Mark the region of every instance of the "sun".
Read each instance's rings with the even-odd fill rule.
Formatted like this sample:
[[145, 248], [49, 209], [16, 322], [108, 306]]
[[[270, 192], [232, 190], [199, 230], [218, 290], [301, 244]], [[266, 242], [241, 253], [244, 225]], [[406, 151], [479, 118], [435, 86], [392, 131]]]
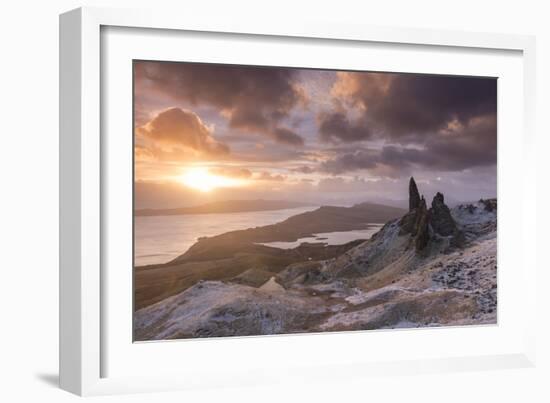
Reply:
[[180, 178], [180, 181], [185, 185], [196, 190], [203, 192], [209, 192], [218, 188], [242, 186], [242, 180], [213, 174], [209, 172], [207, 168], [201, 167], [194, 167], [186, 170]]

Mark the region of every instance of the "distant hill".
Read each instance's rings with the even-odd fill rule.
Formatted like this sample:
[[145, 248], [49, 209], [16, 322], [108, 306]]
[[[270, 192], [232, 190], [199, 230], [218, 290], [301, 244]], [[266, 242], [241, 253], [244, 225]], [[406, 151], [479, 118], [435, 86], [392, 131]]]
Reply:
[[[312, 211], [298, 214], [276, 224], [223, 233], [219, 235], [200, 239], [189, 250], [172, 261], [164, 264], [135, 267], [135, 304], [138, 309], [150, 305], [193, 286], [198, 280], [228, 280], [235, 277], [238, 283], [252, 283], [266, 276], [265, 272], [277, 273], [292, 264], [330, 259], [340, 255], [365, 240], [356, 240], [343, 245], [303, 244], [293, 249], [280, 249], [259, 244], [260, 243], [279, 241], [292, 241], [318, 233], [359, 229], [366, 229], [369, 224], [382, 223], [402, 216], [407, 210], [371, 203], [363, 203], [350, 207], [323, 206]], [[240, 277], [246, 270], [254, 270]]]
[[310, 204], [299, 202], [279, 200], [259, 200], [234, 200], [220, 201], [202, 204], [197, 206], [167, 209], [140, 209], [135, 211], [135, 216], [161, 216], [178, 215], [201, 214], [212, 214], [227, 213], [244, 212], [263, 211], [287, 209], [310, 206]]
[[315, 210], [295, 215], [281, 222], [270, 225], [228, 232], [213, 237], [201, 238], [186, 252], [172, 262], [201, 261], [227, 258], [244, 251], [249, 252], [250, 247], [257, 247], [253, 244], [282, 241], [291, 242], [318, 233], [364, 229], [370, 224], [384, 223], [392, 219], [399, 217], [404, 214], [405, 210], [393, 207], [370, 203], [363, 203], [350, 207], [323, 206]]

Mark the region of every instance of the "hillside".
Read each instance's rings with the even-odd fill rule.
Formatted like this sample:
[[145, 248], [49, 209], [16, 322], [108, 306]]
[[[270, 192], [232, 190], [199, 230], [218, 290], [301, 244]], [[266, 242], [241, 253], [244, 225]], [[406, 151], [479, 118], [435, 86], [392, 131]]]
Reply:
[[411, 178], [409, 193], [409, 210], [390, 220], [371, 239], [334, 250], [333, 256], [320, 259], [313, 255], [304, 260], [274, 267], [269, 264], [243, 271], [238, 275], [221, 280], [204, 279], [178, 293], [138, 310], [134, 319], [137, 340], [245, 335], [430, 326], [441, 326], [496, 323], [497, 308], [496, 258], [497, 236], [497, 203], [494, 199], [448, 208], [442, 194], [437, 193], [429, 207]]
[[227, 233], [212, 237], [200, 239], [186, 252], [169, 263], [164, 264], [136, 267], [134, 271], [135, 305], [138, 309], [157, 302], [193, 286], [198, 280], [227, 280], [248, 270], [260, 270], [272, 273], [277, 273], [292, 264], [310, 261], [326, 260], [340, 255], [350, 248], [357, 245], [361, 240], [350, 242], [344, 245], [326, 246], [321, 242], [312, 244], [303, 244], [296, 248], [285, 250], [262, 245], [258, 243], [276, 241], [292, 241], [318, 233], [341, 230], [364, 229], [371, 223], [383, 222], [390, 218], [398, 217], [405, 210], [372, 204], [363, 204], [355, 207], [322, 207], [313, 211], [294, 216], [278, 224]]
[[227, 232], [217, 236], [199, 239], [187, 252], [176, 258], [173, 262], [181, 262], [200, 261], [225, 258], [233, 256], [244, 249], [248, 250], [253, 244], [283, 241], [295, 241], [301, 238], [312, 236], [317, 233], [354, 230], [367, 228], [368, 224], [383, 223], [404, 213], [403, 209], [368, 203], [364, 203], [351, 207], [344, 207], [324, 206], [312, 211], [296, 215], [276, 224], [236, 231]]

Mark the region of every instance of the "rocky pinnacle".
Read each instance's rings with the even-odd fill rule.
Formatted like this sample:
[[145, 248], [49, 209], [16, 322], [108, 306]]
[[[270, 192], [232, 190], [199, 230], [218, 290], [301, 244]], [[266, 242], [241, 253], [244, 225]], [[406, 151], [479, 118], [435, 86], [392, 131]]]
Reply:
[[417, 186], [413, 177], [410, 178], [409, 187], [409, 211], [411, 211], [419, 207], [420, 205], [421, 200], [419, 192]]
[[400, 234], [410, 234], [413, 238], [416, 249], [419, 252], [426, 248], [432, 239], [444, 237], [449, 237], [451, 246], [462, 246], [464, 242], [464, 234], [458, 228], [455, 221], [452, 216], [450, 210], [444, 201], [444, 196], [439, 192], [435, 195], [431, 204], [431, 208], [428, 209], [424, 197], [420, 197], [418, 189], [413, 177], [411, 177], [409, 185], [409, 212], [400, 219]]
[[419, 208], [417, 210], [416, 214], [415, 237], [415, 246], [417, 251], [423, 250], [427, 245], [430, 240], [430, 212], [427, 208], [425, 199], [422, 197]]
[[448, 236], [454, 234], [456, 230], [456, 224], [454, 220], [451, 215], [450, 211], [448, 207], [444, 202], [444, 197], [442, 193], [437, 192], [433, 199], [431, 206], [432, 217], [431, 218], [431, 224], [435, 231], [439, 234], [444, 236]]

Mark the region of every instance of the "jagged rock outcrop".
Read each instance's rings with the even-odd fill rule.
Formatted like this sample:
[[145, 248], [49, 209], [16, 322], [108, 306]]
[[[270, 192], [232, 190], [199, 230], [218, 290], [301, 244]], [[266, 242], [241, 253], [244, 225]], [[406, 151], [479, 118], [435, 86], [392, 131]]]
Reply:
[[448, 207], [444, 202], [444, 198], [443, 193], [437, 192], [433, 199], [431, 206], [431, 224], [435, 232], [443, 236], [448, 236], [453, 234], [457, 229], [456, 223], [451, 215], [450, 209]]
[[480, 199], [479, 202], [483, 204], [486, 211], [491, 212], [495, 211], [497, 208], [497, 200], [495, 199]]
[[420, 197], [414, 178], [411, 177], [409, 185], [409, 206], [410, 210], [400, 221], [400, 235], [410, 234], [416, 250], [419, 252], [425, 249], [433, 238], [450, 237], [450, 246], [462, 246], [464, 242], [464, 236], [458, 227], [452, 216], [449, 207], [445, 204], [443, 194], [439, 192], [433, 198], [430, 209], [428, 209], [424, 197]]
[[411, 211], [419, 207], [421, 202], [421, 199], [417, 186], [413, 177], [411, 177], [409, 183], [409, 211]]
[[430, 210], [430, 223], [435, 233], [445, 237], [451, 236], [451, 245], [459, 247], [462, 246], [465, 240], [464, 235], [458, 228], [449, 208], [444, 202], [444, 196], [439, 192], [437, 192], [432, 202], [432, 206]]
[[415, 247], [417, 251], [423, 250], [427, 245], [430, 239], [430, 212], [427, 208], [425, 200], [423, 196], [420, 203], [420, 205], [417, 210], [416, 216], [415, 233]]
[[400, 221], [400, 225], [401, 229], [400, 233], [401, 235], [409, 233], [415, 236], [418, 231], [418, 226], [422, 217], [426, 212], [426, 204], [424, 198], [420, 196], [416, 183], [413, 177], [411, 177], [409, 183], [409, 211]]
[[430, 240], [430, 214], [424, 197], [420, 195], [415, 180], [411, 176], [409, 184], [409, 211], [406, 215], [402, 217], [399, 223], [400, 227], [400, 235], [410, 234], [413, 238], [412, 241], [414, 244], [417, 251], [424, 249]]

